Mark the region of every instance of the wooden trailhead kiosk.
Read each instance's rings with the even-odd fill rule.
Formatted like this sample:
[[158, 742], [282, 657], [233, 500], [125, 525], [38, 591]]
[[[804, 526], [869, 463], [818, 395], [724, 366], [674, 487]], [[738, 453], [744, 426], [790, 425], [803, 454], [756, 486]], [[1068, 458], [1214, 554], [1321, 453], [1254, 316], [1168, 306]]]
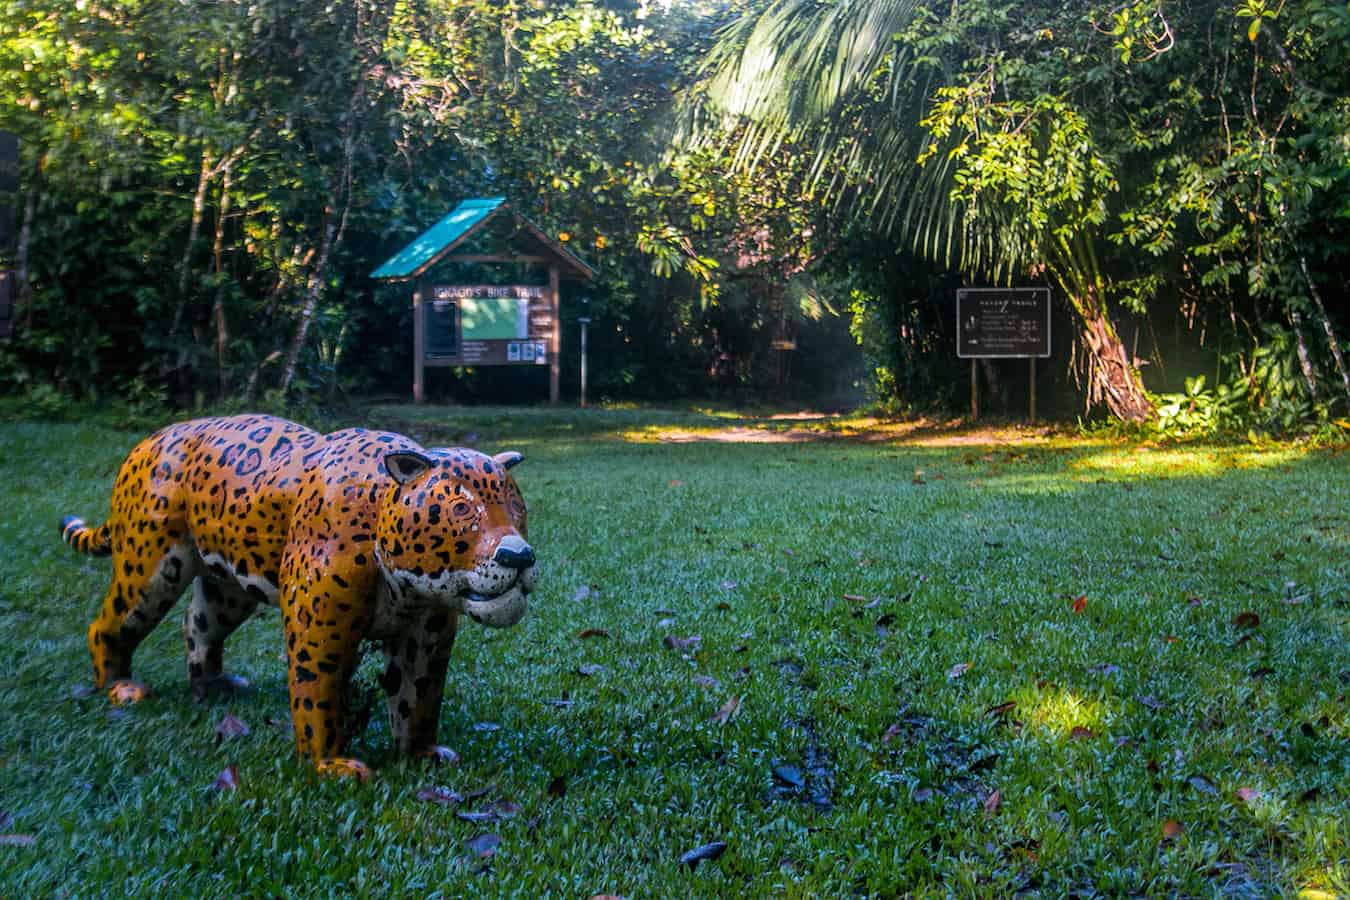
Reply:
[[[560, 283], [562, 279], [592, 280], [595, 270], [497, 197], [467, 199], [371, 273], [373, 279], [413, 283], [414, 341], [414, 401], [423, 403], [425, 367], [471, 367], [495, 365], [549, 366], [549, 400], [559, 402], [561, 365]], [[487, 284], [447, 283], [427, 274], [438, 266], [451, 263], [526, 266], [547, 271], [547, 284]], [[464, 245], [491, 232], [497, 238], [490, 252], [472, 252]]]

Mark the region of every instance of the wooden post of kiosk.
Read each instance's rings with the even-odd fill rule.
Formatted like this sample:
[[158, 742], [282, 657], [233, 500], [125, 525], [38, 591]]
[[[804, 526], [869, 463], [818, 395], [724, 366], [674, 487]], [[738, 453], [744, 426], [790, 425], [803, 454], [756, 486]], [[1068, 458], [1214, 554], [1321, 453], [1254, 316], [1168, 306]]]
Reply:
[[548, 273], [549, 281], [548, 285], [549, 301], [552, 313], [552, 331], [550, 341], [550, 385], [549, 390], [550, 404], [555, 405], [559, 403], [560, 397], [561, 349], [560, 284], [560, 275], [558, 265], [549, 265]]
[[414, 343], [414, 378], [413, 382], [414, 404], [420, 404], [424, 402], [425, 366], [425, 332], [424, 289], [422, 282], [418, 280], [413, 293]]
[[1036, 357], [1029, 357], [1029, 424], [1035, 425], [1037, 416], [1036, 409]]
[[971, 414], [972, 421], [977, 420], [979, 416], [978, 395], [978, 383], [977, 360], [972, 357], [970, 367], [970, 392]]

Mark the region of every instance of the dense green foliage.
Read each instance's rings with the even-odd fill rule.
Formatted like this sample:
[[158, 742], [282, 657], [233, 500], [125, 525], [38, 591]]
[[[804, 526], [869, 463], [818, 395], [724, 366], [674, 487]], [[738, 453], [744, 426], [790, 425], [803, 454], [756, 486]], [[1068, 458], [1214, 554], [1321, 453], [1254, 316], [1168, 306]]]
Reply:
[[[724, 2], [415, 0], [167, 5], [132, 0], [9, 0], [0, 4], [0, 128], [22, 136], [19, 241], [10, 261], [22, 274], [15, 340], [0, 349], [0, 384], [41, 404], [56, 396], [123, 396], [146, 402], [257, 401], [266, 395], [406, 392], [411, 346], [407, 289], [372, 284], [366, 273], [465, 195], [504, 195], [597, 267], [598, 280], [564, 297], [564, 354], [576, 358], [578, 299], [591, 299], [594, 393], [616, 399], [678, 396], [854, 402], [864, 388], [894, 410], [960, 405], [967, 375], [954, 361], [950, 291], [964, 280], [1052, 284], [1061, 302], [1056, 356], [1043, 370], [1050, 409], [1070, 414], [1099, 403], [1119, 418], [1142, 420], [1173, 404], [1186, 379], [1207, 376], [1226, 427], [1285, 429], [1343, 416], [1350, 390], [1343, 339], [1350, 253], [1350, 11], [1332, 0], [1098, 3], [751, 0]], [[437, 396], [510, 395], [519, 385], [483, 369], [433, 383]], [[1008, 366], [982, 368], [997, 407], [1023, 388]]]
[[[1123, 314], [1164, 322], [1182, 309], [1188, 329], [1218, 346], [1231, 395], [1245, 396], [1253, 421], [1325, 415], [1327, 401], [1344, 409], [1350, 382], [1342, 348], [1350, 237], [1350, 72], [1350, 9], [1336, 2], [1050, 3], [979, 0], [948, 5], [899, 0], [875, 2], [778, 0], [729, 28], [711, 60], [706, 110], [752, 124], [735, 136], [742, 158], [753, 164], [765, 148], [787, 139], [804, 143], [822, 180], [858, 221], [896, 237], [903, 250], [979, 276], [1054, 285], [1077, 317], [1091, 400], [1100, 397], [1120, 418], [1144, 419], [1154, 404], [1141, 389], [1136, 348], [1127, 350], [1111, 320]], [[1293, 406], [1275, 405], [1255, 374], [1261, 358], [1282, 352], [1297, 360], [1298, 376], [1279, 388]], [[1149, 362], [1194, 374], [1153, 335]]]
[[[976, 434], [950, 447], [891, 444], [879, 429], [856, 441], [828, 439], [860, 422], [762, 422], [671, 414], [481, 409], [446, 425], [443, 409], [365, 410], [362, 423], [402, 428], [427, 443], [458, 442], [473, 431], [484, 449], [521, 448], [528, 459], [515, 470], [531, 510], [531, 538], [547, 570], [524, 623], [500, 633], [465, 624], [449, 670], [440, 736], [465, 759], [445, 771], [394, 760], [379, 708], [355, 749], [379, 770], [368, 785], [320, 781], [294, 753], [287, 715], [281, 622], [274, 611], [243, 625], [226, 650], [226, 666], [252, 680], [257, 693], [225, 703], [193, 704], [173, 613], [137, 654], [136, 668], [158, 694], [125, 714], [72, 690], [91, 678], [84, 633], [108, 580], [108, 562], [73, 555], [53, 527], [61, 514], [102, 515], [118, 461], [141, 435], [80, 425], [0, 424], [0, 509], [0, 567], [0, 868], [0, 883], [11, 897], [80, 896], [762, 896], [1293, 896], [1303, 889], [1349, 893], [1346, 608], [1350, 587], [1350, 470], [1341, 454], [1288, 446], [1166, 449], [1066, 439], [1000, 445]], [[678, 864], [680, 853], [718, 839], [729, 849], [692, 872]], [[797, 444], [688, 442], [690, 437], [725, 437], [732, 426]], [[502, 838], [491, 861], [478, 859], [465, 842], [489, 832]], [[251, 734], [217, 739], [227, 712], [248, 724]], [[442, 806], [417, 794], [435, 784], [465, 798]], [[237, 767], [236, 791], [210, 788], [225, 767]], [[666, 636], [702, 638], [682, 651], [662, 646]], [[740, 708], [725, 724], [711, 718], [734, 697]], [[362, 668], [361, 684], [375, 691], [377, 665]], [[499, 809], [500, 821], [459, 820]]]

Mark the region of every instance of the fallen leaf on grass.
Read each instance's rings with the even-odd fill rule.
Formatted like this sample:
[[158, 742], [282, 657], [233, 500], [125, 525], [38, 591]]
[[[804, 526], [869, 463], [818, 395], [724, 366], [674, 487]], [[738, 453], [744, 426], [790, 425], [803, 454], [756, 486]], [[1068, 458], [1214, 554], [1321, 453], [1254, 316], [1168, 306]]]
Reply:
[[492, 857], [497, 851], [501, 843], [501, 839], [499, 835], [491, 833], [486, 833], [470, 839], [465, 844], [467, 850], [479, 859], [487, 859]]
[[972, 663], [968, 662], [964, 662], [956, 665], [949, 669], [946, 674], [948, 679], [956, 679], [961, 677], [971, 668]]
[[250, 735], [250, 729], [244, 721], [230, 714], [226, 714], [215, 728], [216, 740], [217, 745], [228, 739]]
[[1016, 703], [1013, 701], [1007, 701], [1002, 703], [992, 706], [985, 710], [984, 716], [994, 718], [1004, 718], [1016, 709]]
[[1175, 819], [1169, 819], [1162, 825], [1162, 833], [1164, 841], [1174, 841], [1178, 839], [1183, 835], [1185, 830], [1183, 825]]
[[30, 847], [36, 845], [36, 839], [32, 835], [22, 834], [0, 834], [0, 846], [9, 846]]
[[680, 638], [673, 635], [667, 635], [663, 640], [663, 645], [668, 649], [683, 651], [692, 650], [696, 651], [699, 647], [701, 643], [701, 635], [695, 635], [684, 638]]
[[995, 789], [985, 800], [983, 806], [986, 818], [990, 817], [997, 811], [1001, 804], [1001, 792]]
[[1081, 726], [1076, 726], [1070, 731], [1069, 740], [1089, 740], [1097, 737], [1097, 733], [1088, 728]]
[[671, 479], [668, 483], [669, 487], [674, 488], [682, 486], [683, 482], [678, 479]]
[[610, 631], [600, 628], [587, 628], [578, 633], [578, 639], [601, 638], [610, 638]]
[[1071, 609], [1074, 614], [1080, 614], [1084, 613], [1087, 605], [1087, 594], [1080, 594], [1072, 600]]
[[436, 786], [426, 786], [418, 790], [415, 796], [418, 801], [429, 802], [444, 806], [457, 805], [463, 801], [463, 797], [450, 789]]
[[1254, 802], [1260, 797], [1260, 793], [1256, 789], [1249, 787], [1240, 787], [1235, 791], [1235, 795], [1241, 800], [1249, 804]]
[[741, 705], [741, 700], [740, 696], [733, 696], [712, 716], [710, 717], [709, 721], [719, 724], [725, 724], [737, 716]]
[[1174, 635], [1166, 635], [1164, 639], [1166, 643], [1170, 644], [1174, 644], [1179, 643], [1181, 639]]
[[711, 861], [718, 859], [727, 849], [727, 844], [723, 841], [715, 841], [695, 848], [681, 855], [679, 859], [680, 864], [693, 869], [697, 867], [699, 863], [706, 860]]
[[772, 768], [773, 777], [782, 785], [798, 789], [805, 788], [805, 777], [798, 767], [786, 764], [779, 764]]
[[1188, 783], [1195, 789], [1205, 794], [1212, 795], [1217, 794], [1217, 788], [1210, 779], [1201, 774], [1196, 774], [1191, 776], [1187, 779]]
[[609, 894], [596, 894], [591, 897], [590, 900], [626, 900], [621, 895]]
[[222, 771], [210, 785], [211, 790], [219, 792], [231, 792], [237, 790], [239, 785], [237, 766], [231, 765]]
[[592, 663], [587, 664], [583, 664], [577, 667], [576, 672], [579, 676], [586, 677], [592, 677], [604, 671], [603, 665]]
[[869, 600], [865, 596], [854, 594], [846, 593], [841, 595], [844, 600], [855, 603], [865, 603]]
[[498, 818], [495, 812], [488, 810], [480, 811], [460, 811], [456, 813], [456, 818], [462, 821], [481, 824], [497, 822]]
[[1240, 613], [1232, 619], [1232, 624], [1238, 628], [1249, 629], [1253, 629], [1259, 626], [1261, 621], [1259, 615], [1253, 612], [1248, 611]]

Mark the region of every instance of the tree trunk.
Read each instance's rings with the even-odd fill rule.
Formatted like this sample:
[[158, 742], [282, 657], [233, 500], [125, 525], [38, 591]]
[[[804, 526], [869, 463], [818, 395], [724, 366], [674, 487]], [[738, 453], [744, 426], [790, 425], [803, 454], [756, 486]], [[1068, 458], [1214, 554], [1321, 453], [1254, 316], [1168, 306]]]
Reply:
[[1124, 345], [1108, 317], [1104, 301], [1097, 295], [1091, 293], [1081, 296], [1069, 296], [1070, 303], [1079, 316], [1081, 328], [1080, 336], [1088, 355], [1089, 405], [1103, 401], [1113, 416], [1123, 421], [1141, 423], [1149, 420], [1155, 414], [1154, 406], [1145, 393], [1138, 370], [1132, 363]]
[[1336, 367], [1341, 378], [1346, 396], [1350, 399], [1350, 371], [1347, 367], [1334, 327], [1324, 305], [1319, 291], [1309, 272], [1306, 258], [1300, 253], [1299, 258], [1301, 270], [1313, 301]]
[[324, 224], [322, 243], [314, 268], [310, 275], [297, 326], [287, 353], [279, 386], [282, 396], [286, 395], [293, 380], [299, 357], [307, 338], [308, 331], [322, 288], [326, 267], [336, 228], [329, 220]]
[[177, 336], [186, 307], [188, 286], [191, 269], [191, 256], [198, 239], [204, 215], [206, 196], [210, 184], [214, 176], [214, 169], [211, 155], [203, 148], [198, 184], [194, 194], [188, 239], [180, 260], [177, 287], [177, 302], [170, 329], [170, 336]]
[[34, 301], [29, 269], [29, 251], [31, 244], [37, 196], [36, 178], [26, 191], [23, 218], [19, 233], [16, 251], [16, 263], [17, 267], [16, 282], [17, 291], [16, 300], [16, 307], [13, 312], [14, 321], [19, 322], [21, 309], [24, 331], [31, 331], [33, 315]]
[[218, 382], [218, 397], [223, 399], [229, 395], [229, 381], [227, 363], [228, 330], [225, 306], [225, 276], [223, 263], [225, 228], [231, 205], [231, 191], [232, 184], [231, 171], [228, 166], [223, 172], [212, 251], [214, 269], [217, 281], [212, 311], [216, 334], [216, 358]]
[[1297, 310], [1291, 307], [1288, 312], [1289, 318], [1295, 334], [1297, 355], [1303, 377], [1312, 401], [1316, 402], [1320, 399], [1316, 371], [1309, 352], [1303, 326], [1302, 314]]

